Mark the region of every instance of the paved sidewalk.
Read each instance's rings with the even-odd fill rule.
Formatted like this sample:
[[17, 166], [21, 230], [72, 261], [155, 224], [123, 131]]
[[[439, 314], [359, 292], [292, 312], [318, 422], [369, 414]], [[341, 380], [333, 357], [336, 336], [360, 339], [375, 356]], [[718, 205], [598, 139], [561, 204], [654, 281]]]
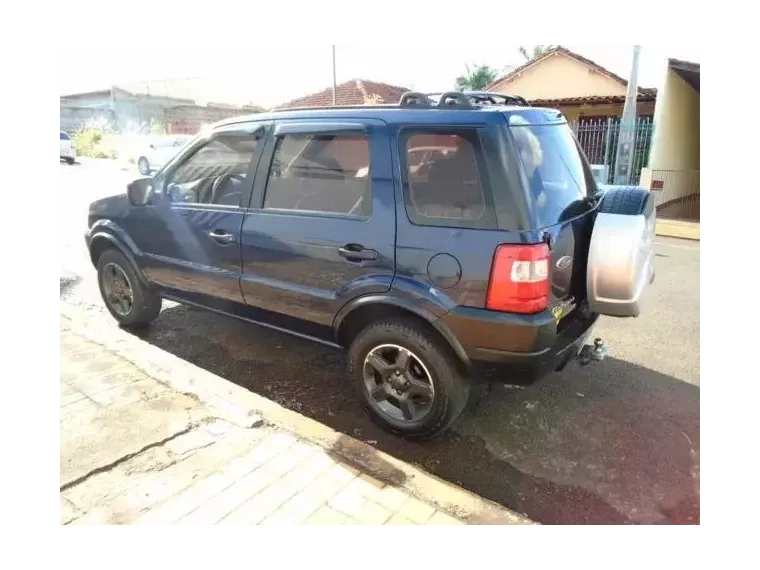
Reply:
[[219, 417], [212, 409], [189, 396], [175, 391], [138, 369], [133, 363], [74, 331], [69, 320], [61, 315], [61, 362], [60, 391], [61, 469], [60, 518], [62, 524], [461, 524], [460, 520], [392, 484], [387, 484], [348, 464], [343, 458], [291, 433], [252, 419], [253, 427], [241, 427]]

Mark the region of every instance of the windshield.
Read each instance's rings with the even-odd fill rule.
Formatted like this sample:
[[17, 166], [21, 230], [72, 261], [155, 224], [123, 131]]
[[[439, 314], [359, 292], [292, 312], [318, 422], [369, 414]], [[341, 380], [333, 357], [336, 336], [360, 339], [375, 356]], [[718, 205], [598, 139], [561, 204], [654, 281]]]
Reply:
[[588, 186], [584, 165], [577, 145], [567, 124], [541, 125], [531, 125], [521, 116], [511, 116], [510, 127], [529, 180], [530, 188], [541, 226], [552, 225], [567, 217], [568, 207], [576, 204], [594, 190]]

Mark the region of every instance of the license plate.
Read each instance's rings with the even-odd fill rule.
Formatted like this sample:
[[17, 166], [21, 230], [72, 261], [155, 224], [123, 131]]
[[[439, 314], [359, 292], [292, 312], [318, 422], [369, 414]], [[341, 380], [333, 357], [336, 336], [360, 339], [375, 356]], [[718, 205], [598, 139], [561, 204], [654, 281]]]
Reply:
[[570, 312], [574, 306], [573, 303], [569, 301], [552, 307], [551, 311], [554, 317], [557, 324], [559, 324], [560, 320]]

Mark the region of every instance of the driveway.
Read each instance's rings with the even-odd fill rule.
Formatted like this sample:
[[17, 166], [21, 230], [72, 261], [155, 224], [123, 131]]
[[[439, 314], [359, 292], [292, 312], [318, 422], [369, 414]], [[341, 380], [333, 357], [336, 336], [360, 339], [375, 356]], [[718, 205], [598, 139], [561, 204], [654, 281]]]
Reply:
[[[342, 353], [236, 320], [169, 303], [143, 339], [189, 361], [341, 431], [372, 443], [381, 449], [543, 523], [602, 524], [690, 524], [699, 523], [699, 243], [657, 237], [655, 264], [657, 275], [644, 315], [636, 319], [602, 318], [594, 332], [605, 340], [612, 357], [584, 368], [573, 365], [533, 386], [515, 387], [507, 384], [509, 378], [494, 376], [491, 391], [457, 423], [448, 438], [423, 444], [407, 442], [384, 432], [368, 421], [345, 379], [345, 361]], [[82, 238], [88, 201], [123, 190], [127, 173], [89, 164], [77, 167], [61, 166], [61, 191], [73, 197], [63, 215], [61, 296], [68, 302], [103, 312]]]

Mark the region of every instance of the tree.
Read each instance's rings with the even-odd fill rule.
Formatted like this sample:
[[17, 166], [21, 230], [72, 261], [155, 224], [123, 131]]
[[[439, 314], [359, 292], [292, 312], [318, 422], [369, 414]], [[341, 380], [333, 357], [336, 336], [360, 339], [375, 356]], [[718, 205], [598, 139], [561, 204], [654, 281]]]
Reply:
[[468, 65], [465, 65], [468, 74], [456, 78], [456, 88], [461, 91], [477, 91], [485, 89], [485, 87], [495, 80], [497, 76], [497, 71], [486, 65], [475, 65], [472, 71]]
[[556, 46], [548, 45], [534, 45], [530, 50], [523, 46], [519, 46], [519, 51], [527, 61], [536, 58], [545, 53], [551, 49]]

